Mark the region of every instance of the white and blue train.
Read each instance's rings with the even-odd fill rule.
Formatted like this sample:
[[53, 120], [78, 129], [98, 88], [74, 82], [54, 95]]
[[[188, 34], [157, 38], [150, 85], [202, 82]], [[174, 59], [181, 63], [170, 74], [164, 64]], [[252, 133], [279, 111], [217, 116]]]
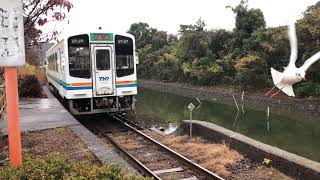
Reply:
[[115, 33], [103, 32], [100, 30], [91, 32], [77, 32], [69, 33], [60, 41], [49, 49], [46, 54], [46, 71], [49, 86], [57, 93], [61, 96], [66, 103], [72, 114], [76, 115], [102, 113], [114, 113], [133, 110], [135, 109], [135, 95], [137, 95], [137, 77], [136, 66], [138, 63], [138, 57], [135, 50], [135, 39], [131, 34], [123, 33]]

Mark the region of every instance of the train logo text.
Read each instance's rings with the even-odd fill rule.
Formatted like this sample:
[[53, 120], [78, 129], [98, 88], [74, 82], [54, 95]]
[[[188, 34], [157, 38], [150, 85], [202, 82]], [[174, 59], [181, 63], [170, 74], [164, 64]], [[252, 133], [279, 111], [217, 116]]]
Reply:
[[102, 81], [109, 81], [109, 77], [99, 77], [99, 80]]

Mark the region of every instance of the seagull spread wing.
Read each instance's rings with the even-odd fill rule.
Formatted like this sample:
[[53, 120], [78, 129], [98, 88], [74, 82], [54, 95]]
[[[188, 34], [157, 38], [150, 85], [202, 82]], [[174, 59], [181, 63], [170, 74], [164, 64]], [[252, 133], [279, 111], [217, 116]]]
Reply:
[[299, 67], [304, 71], [308, 71], [306, 70], [314, 63], [318, 60], [320, 59], [320, 51], [318, 52], [305, 61], [306, 62], [302, 65], [304, 66]]
[[298, 50], [297, 39], [295, 25], [294, 23], [293, 23], [288, 26], [288, 33], [290, 44], [291, 52], [289, 66], [293, 66], [294, 65], [295, 67], [295, 63], [297, 58]]
[[274, 84], [276, 86], [280, 83], [283, 77], [283, 73], [276, 70], [272, 68], [271, 69], [271, 73]]

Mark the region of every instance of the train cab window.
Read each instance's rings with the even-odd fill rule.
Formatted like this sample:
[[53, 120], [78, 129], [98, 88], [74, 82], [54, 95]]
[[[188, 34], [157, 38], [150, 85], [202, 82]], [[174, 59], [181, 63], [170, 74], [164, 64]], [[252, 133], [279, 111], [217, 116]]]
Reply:
[[58, 58], [57, 53], [54, 53], [54, 57], [55, 69], [56, 72], [59, 72], [58, 67]]
[[115, 37], [115, 43], [116, 63], [116, 73], [117, 77], [121, 77], [130, 75], [134, 73], [134, 62], [133, 45], [133, 41], [131, 38], [123, 36], [117, 35]]
[[105, 49], [99, 49], [97, 50], [96, 51], [96, 66], [97, 70], [110, 70], [110, 51]]
[[69, 63], [69, 72], [70, 76], [74, 77], [83, 78], [90, 78], [91, 76], [90, 64], [89, 45], [89, 36], [85, 34], [71, 37], [68, 40]]

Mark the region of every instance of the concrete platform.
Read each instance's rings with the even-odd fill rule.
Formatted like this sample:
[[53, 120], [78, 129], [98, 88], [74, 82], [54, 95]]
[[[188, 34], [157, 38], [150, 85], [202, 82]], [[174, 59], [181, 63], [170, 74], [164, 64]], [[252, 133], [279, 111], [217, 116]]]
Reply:
[[[43, 99], [37, 99], [33, 98], [31, 99], [21, 99], [19, 105], [20, 103], [20, 124], [21, 132], [35, 131], [53, 128], [61, 127], [65, 127], [73, 125], [77, 125], [80, 123], [66, 110], [65, 110], [63, 106], [59, 103], [57, 99], [53, 98]], [[1, 121], [0, 124], [1, 130], [4, 135], [8, 135], [7, 126], [7, 115], [4, 116], [4, 121]]]
[[[121, 157], [108, 145], [78, 122], [61, 104], [51, 93], [45, 86], [44, 91], [48, 98], [46, 99], [35, 99], [37, 98], [20, 99], [20, 122], [21, 132], [28, 132], [63, 127], [67, 127], [71, 129], [83, 142], [101, 162], [104, 162], [110, 164], [116, 164], [123, 168], [123, 169], [131, 174], [137, 173], [135, 169], [130, 165]], [[8, 134], [7, 121], [7, 117], [5, 114], [4, 120], [0, 122], [0, 129], [3, 134], [6, 135]]]

